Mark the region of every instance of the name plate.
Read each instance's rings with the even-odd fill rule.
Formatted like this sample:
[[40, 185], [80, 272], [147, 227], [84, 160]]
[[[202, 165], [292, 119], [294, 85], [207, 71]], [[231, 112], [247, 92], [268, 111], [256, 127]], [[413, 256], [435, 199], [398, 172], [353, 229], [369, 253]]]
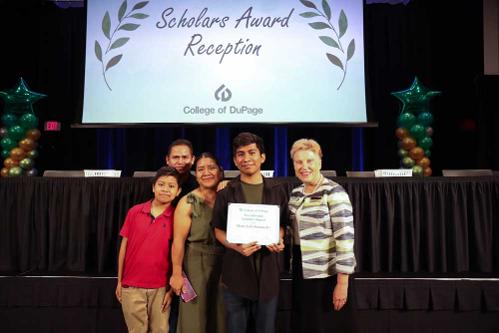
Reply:
[[[234, 178], [238, 176], [239, 176], [240, 172], [239, 170], [225, 170], [224, 172], [224, 176], [227, 178]], [[263, 176], [267, 178], [272, 178], [274, 174], [274, 170], [262, 170], [260, 171]]]
[[265, 177], [268, 178], [272, 178], [274, 175], [274, 170], [261, 170], [261, 174]]
[[121, 175], [121, 170], [91, 170], [87, 169], [85, 170], [84, 171], [84, 176], [87, 177], [110, 177], [119, 178]]
[[412, 177], [412, 169], [379, 169], [374, 171], [375, 175], [375, 177]]
[[279, 206], [275, 205], [253, 204], [230, 203], [228, 208], [227, 235], [227, 239], [230, 243], [243, 244], [251, 243], [256, 241], [260, 245], [264, 245], [275, 244], [279, 242], [279, 227], [280, 211]]

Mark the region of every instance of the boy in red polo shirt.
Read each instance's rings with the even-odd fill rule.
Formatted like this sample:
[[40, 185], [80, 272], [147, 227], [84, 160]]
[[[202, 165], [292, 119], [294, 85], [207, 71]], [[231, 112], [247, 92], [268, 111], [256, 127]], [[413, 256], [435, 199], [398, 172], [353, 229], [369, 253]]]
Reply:
[[174, 207], [170, 204], [180, 192], [178, 183], [179, 173], [171, 167], [162, 167], [157, 172], [153, 180], [152, 190], [154, 194], [153, 200], [131, 207], [119, 235], [123, 237], [120, 248], [118, 262], [118, 280], [116, 290], [116, 296], [121, 303], [125, 319], [129, 332], [140, 332], [165, 333], [169, 331], [168, 322], [171, 298], [171, 291], [168, 284], [171, 273], [171, 245], [173, 237], [173, 217]]

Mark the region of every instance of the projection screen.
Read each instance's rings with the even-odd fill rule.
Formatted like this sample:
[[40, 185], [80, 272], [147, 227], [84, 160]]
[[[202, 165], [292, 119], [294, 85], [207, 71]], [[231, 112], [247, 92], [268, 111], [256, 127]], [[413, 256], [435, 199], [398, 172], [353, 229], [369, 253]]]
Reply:
[[312, 123], [366, 123], [363, 24], [363, 0], [357, 0], [172, 0], [130, 1], [116, 0], [87, 0], [87, 23], [84, 94], [82, 124], [208, 124], [261, 123], [303, 124]]

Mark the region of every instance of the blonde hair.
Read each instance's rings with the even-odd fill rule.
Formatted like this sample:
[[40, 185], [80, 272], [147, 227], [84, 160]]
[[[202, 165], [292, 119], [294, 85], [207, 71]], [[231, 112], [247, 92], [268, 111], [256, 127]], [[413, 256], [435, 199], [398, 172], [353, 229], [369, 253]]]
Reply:
[[293, 144], [290, 151], [290, 156], [292, 160], [294, 156], [294, 155], [297, 151], [304, 150], [309, 150], [315, 152], [321, 159], [322, 157], [322, 151], [320, 146], [318, 142], [312, 139], [307, 139], [303, 138], [296, 141]]

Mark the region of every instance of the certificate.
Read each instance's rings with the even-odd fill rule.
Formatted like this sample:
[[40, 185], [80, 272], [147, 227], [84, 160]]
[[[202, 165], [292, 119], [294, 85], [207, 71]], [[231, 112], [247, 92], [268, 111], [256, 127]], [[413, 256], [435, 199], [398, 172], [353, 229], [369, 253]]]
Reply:
[[279, 206], [275, 205], [255, 204], [248, 204], [232, 203], [228, 205], [227, 240], [231, 243], [235, 243], [244, 244], [256, 241], [259, 245], [279, 244], [280, 214]]

